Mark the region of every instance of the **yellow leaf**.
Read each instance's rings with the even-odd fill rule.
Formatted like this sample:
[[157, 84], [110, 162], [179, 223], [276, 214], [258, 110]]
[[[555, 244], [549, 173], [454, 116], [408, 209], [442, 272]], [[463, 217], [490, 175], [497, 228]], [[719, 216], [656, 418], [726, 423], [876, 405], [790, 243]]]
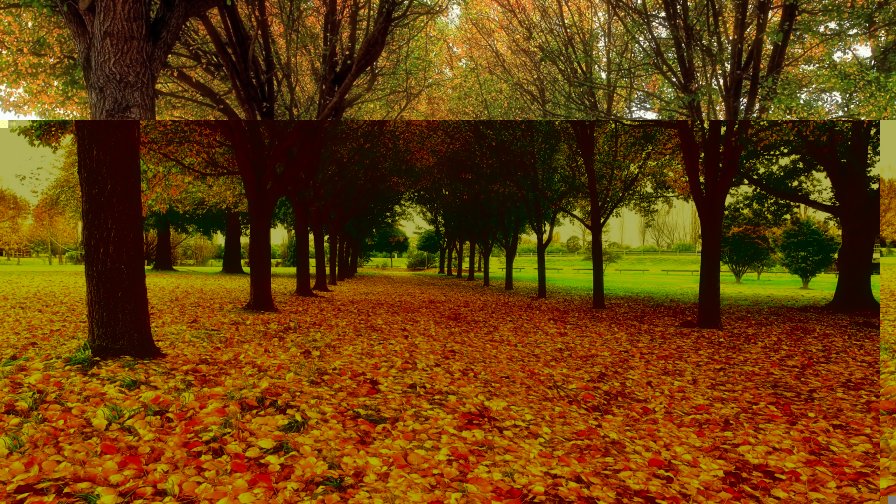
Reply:
[[275, 442], [273, 440], [269, 439], [265, 438], [267, 439], [263, 439], [259, 440], [257, 444], [263, 449], [270, 449], [274, 447], [275, 446]]

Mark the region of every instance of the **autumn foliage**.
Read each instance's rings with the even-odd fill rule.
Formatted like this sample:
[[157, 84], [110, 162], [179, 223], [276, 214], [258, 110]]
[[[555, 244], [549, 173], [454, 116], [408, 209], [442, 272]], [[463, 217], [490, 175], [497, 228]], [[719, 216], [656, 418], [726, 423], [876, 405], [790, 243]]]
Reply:
[[[510, 293], [429, 275], [362, 275], [318, 299], [294, 297], [291, 277], [274, 277], [274, 295], [281, 312], [254, 314], [232, 308], [242, 303], [248, 278], [195, 273], [151, 274], [147, 278], [154, 335], [167, 357], [151, 361], [118, 360], [95, 362], [75, 351], [86, 330], [83, 276], [78, 270], [36, 274], [4, 271], [0, 299], [13, 309], [3, 318], [0, 394], [0, 501], [54, 502], [93, 499], [102, 502], [162, 499], [253, 502], [324, 500], [435, 502], [633, 501], [704, 502], [767, 500], [853, 502], [877, 499], [880, 422], [889, 422], [892, 401], [880, 401], [876, 388], [879, 320], [806, 309], [735, 306], [725, 310], [725, 330], [712, 333], [678, 326], [694, 306], [626, 299], [609, 312], [592, 312], [587, 298], [563, 296], [533, 302], [531, 286]], [[893, 361], [881, 361], [881, 382]]]

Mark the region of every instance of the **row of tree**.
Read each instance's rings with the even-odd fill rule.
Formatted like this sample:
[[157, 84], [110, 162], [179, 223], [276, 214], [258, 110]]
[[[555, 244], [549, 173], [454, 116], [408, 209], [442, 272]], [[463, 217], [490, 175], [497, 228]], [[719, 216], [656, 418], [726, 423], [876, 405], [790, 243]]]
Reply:
[[[693, 199], [701, 223], [702, 243], [698, 324], [702, 327], [720, 327], [719, 275], [726, 210], [731, 187], [744, 186], [750, 195], [758, 195], [810, 206], [837, 218], [842, 231], [838, 285], [831, 307], [841, 310], [874, 309], [877, 305], [870, 288], [871, 252], [878, 230], [878, 192], [871, 168], [879, 155], [878, 123], [871, 121], [807, 123], [708, 123], [707, 141], [723, 141], [725, 156], [738, 155], [725, 170], [692, 143], [695, 126], [689, 122], [549, 121], [527, 122], [271, 122], [265, 121], [108, 123], [96, 120], [74, 124], [84, 228], [91, 342], [99, 355], [157, 352], [148, 331], [142, 261], [142, 207], [150, 202], [156, 207], [159, 242], [184, 196], [217, 203], [204, 206], [231, 214], [245, 207], [249, 223], [250, 291], [246, 309], [272, 311], [270, 230], [281, 198], [289, 203], [284, 220], [291, 221], [296, 241], [296, 294], [308, 296], [354, 274], [366, 241], [375, 230], [393, 223], [403, 202], [414, 202], [439, 235], [440, 262], [449, 273], [469, 256], [468, 279], [479, 250], [486, 270], [493, 247], [503, 248], [507, 263], [505, 287], [512, 287], [512, 266], [521, 233], [527, 229], [535, 235], [538, 256], [539, 296], [546, 296], [545, 254], [560, 215], [569, 216], [599, 237], [611, 217], [623, 208], [646, 209], [673, 196]], [[19, 130], [34, 140], [56, 145], [72, 131], [69, 123], [38, 122]], [[603, 268], [593, 268], [593, 307], [604, 308]], [[729, 127], [752, 129], [753, 134], [732, 146]], [[594, 265], [604, 262], [599, 239], [591, 251]], [[139, 346], [120, 339], [122, 334], [144, 334]], [[309, 262], [313, 236], [316, 277], [312, 287]], [[130, 186], [129, 192], [108, 193], [116, 181]]]
[[[0, 100], [7, 109], [49, 117], [74, 116], [152, 118], [157, 110], [166, 118], [289, 119], [430, 117], [444, 119], [539, 118], [599, 119], [645, 117], [704, 119], [882, 117], [893, 103], [893, 13], [873, 2], [782, 0], [719, 0], [711, 2], [616, 0], [470, 0], [463, 2], [424, 0], [167, 0], [160, 8], [151, 2], [118, 7], [91, 0], [0, 0], [0, 21], [6, 49], [0, 55]], [[126, 75], [115, 71], [118, 64], [130, 70]]]

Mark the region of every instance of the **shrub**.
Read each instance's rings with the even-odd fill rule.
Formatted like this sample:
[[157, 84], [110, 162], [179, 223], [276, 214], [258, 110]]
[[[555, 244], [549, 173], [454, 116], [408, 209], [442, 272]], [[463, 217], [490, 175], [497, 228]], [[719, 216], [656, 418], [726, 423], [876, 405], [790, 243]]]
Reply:
[[83, 254], [79, 251], [70, 251], [65, 254], [65, 262], [68, 264], [79, 264], [77, 265], [83, 264]]
[[810, 280], [835, 263], [835, 255], [839, 247], [838, 240], [821, 229], [814, 221], [808, 219], [795, 220], [782, 231], [778, 248], [780, 255], [780, 264], [792, 274], [800, 277], [803, 283], [802, 288], [808, 288]]
[[737, 283], [741, 283], [742, 278], [746, 272], [752, 269], [758, 269], [759, 275], [767, 267], [772, 255], [771, 244], [763, 228], [752, 226], [742, 226], [731, 229], [722, 239], [722, 251], [721, 260], [723, 264], [727, 265], [734, 276]]
[[577, 236], [574, 235], [567, 239], [566, 244], [566, 250], [571, 253], [575, 253], [582, 249], [581, 239]]
[[679, 242], [672, 245], [671, 250], [677, 252], [696, 252], [696, 245], [692, 243], [683, 242]]
[[432, 262], [432, 255], [425, 252], [417, 251], [412, 251], [407, 253], [407, 269], [412, 269], [429, 268]]

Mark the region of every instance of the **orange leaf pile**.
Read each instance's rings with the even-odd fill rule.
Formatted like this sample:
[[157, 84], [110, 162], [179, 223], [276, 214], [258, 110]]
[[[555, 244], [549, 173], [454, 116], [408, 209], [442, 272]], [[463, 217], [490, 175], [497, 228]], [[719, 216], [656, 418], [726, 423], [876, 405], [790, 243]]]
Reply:
[[[0, 436], [0, 501], [66, 502], [88, 494], [103, 502], [163, 499], [248, 502], [295, 501], [492, 502], [582, 501], [749, 502], [760, 500], [855, 502], [877, 499], [881, 460], [881, 489], [891, 472], [888, 436], [880, 446], [880, 418], [892, 434], [893, 362], [881, 360], [877, 375], [878, 319], [832, 315], [820, 309], [726, 306], [723, 332], [680, 328], [680, 322], [693, 316], [694, 306], [615, 299], [608, 311], [591, 311], [588, 298], [572, 296], [533, 301], [528, 291], [509, 292], [427, 275], [366, 275], [340, 284], [333, 292], [314, 299], [292, 297], [293, 279], [275, 276], [274, 289], [280, 313], [252, 314], [238, 309], [248, 289], [248, 278], [185, 273], [147, 277], [155, 337], [167, 356], [155, 361], [115, 360], [84, 370], [65, 361], [85, 335], [84, 280], [78, 271], [21, 274], [0, 271], [0, 302], [7, 308], [0, 332]], [[886, 393], [882, 403], [875, 385], [879, 380]]]

